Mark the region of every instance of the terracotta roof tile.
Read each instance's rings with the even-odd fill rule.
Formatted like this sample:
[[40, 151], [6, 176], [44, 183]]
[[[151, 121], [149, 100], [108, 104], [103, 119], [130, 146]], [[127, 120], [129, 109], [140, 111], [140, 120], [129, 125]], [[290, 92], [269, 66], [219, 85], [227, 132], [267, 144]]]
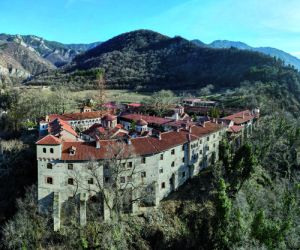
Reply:
[[58, 138], [52, 135], [48, 135], [44, 137], [35, 143], [38, 145], [59, 145], [61, 144], [61, 140]]
[[[191, 126], [191, 133], [186, 130], [173, 131], [161, 133], [161, 140], [157, 137], [142, 137], [131, 139], [131, 144], [129, 145], [124, 143], [125, 149], [132, 147], [133, 151], [136, 155], [149, 155], [158, 153], [172, 148], [176, 146], [184, 144], [190, 140], [192, 141], [216, 131], [217, 131], [223, 127], [219, 124], [211, 123], [206, 123], [205, 127], [197, 126]], [[107, 154], [110, 148], [114, 147], [114, 145], [118, 143], [116, 140], [100, 140], [100, 149], [96, 148], [95, 142], [63, 142], [62, 160], [82, 160], [99, 159], [103, 159], [107, 158]], [[76, 151], [75, 155], [70, 155], [68, 149], [72, 146], [76, 146]]]
[[56, 119], [52, 121], [49, 123], [48, 132], [54, 135], [59, 135], [62, 130], [64, 130], [75, 136], [79, 136], [78, 135], [68, 122], [65, 121], [59, 118], [56, 118]]
[[239, 125], [247, 122], [255, 118], [255, 115], [252, 114], [250, 110], [246, 110], [227, 116], [228, 117], [224, 117], [221, 119], [229, 120], [233, 121], [236, 125]]
[[57, 114], [50, 114], [49, 117], [49, 121], [56, 120], [54, 119], [59, 118], [65, 121], [77, 120], [92, 119], [96, 118], [100, 118], [104, 115], [107, 114], [107, 111], [90, 111], [92, 112], [87, 112], [71, 113], [61, 114], [63, 115]]
[[236, 133], [240, 132], [244, 127], [245, 126], [234, 125], [228, 128], [228, 130], [229, 132]]
[[173, 120], [165, 118], [160, 117], [152, 116], [137, 114], [125, 114], [120, 116], [120, 119], [131, 121], [136, 121], [136, 122], [141, 119], [142, 119], [148, 123], [149, 124], [163, 125]]

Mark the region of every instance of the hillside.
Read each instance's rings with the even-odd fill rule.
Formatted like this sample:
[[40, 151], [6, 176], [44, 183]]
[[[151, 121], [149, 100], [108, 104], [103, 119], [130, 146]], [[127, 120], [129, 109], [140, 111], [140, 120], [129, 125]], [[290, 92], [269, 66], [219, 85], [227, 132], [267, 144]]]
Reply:
[[0, 83], [3, 82], [19, 81], [27, 78], [31, 76], [39, 74], [55, 68], [56, 67], [46, 60], [42, 58], [36, 53], [29, 48], [17, 43], [13, 42], [8, 42], [4, 43], [0, 43]]
[[197, 45], [204, 46], [212, 48], [236, 48], [242, 50], [247, 50], [259, 52], [270, 56], [278, 58], [284, 61], [286, 65], [290, 65], [294, 66], [297, 70], [300, 70], [300, 59], [290, 54], [278, 49], [269, 47], [256, 47], [258, 48], [253, 47], [241, 42], [230, 41], [226, 40], [217, 40], [209, 44], [199, 43], [199, 40], [193, 40], [192, 42]]
[[65, 44], [53, 41], [49, 41], [37, 36], [31, 35], [23, 35], [25, 36], [18, 35], [14, 35], [0, 34], [0, 42], [11, 42], [22, 45], [27, 48], [31, 50], [36, 52], [37, 54], [51, 63], [56, 66], [59, 67], [68, 63], [77, 55], [98, 45], [100, 42], [88, 44]]
[[[234, 49], [216, 49], [200, 47], [189, 41], [180, 37], [171, 38], [149, 30], [139, 30], [117, 36], [78, 56], [68, 65], [54, 74], [45, 74], [31, 80], [28, 84], [46, 84], [50, 85], [59, 83], [84, 88], [90, 87], [95, 76], [95, 68], [103, 68], [105, 72], [107, 83], [110, 88], [140, 89], [148, 90], [165, 89], [180, 89], [184, 90], [193, 89], [198, 89], [212, 83], [217, 89], [228, 88], [239, 86], [241, 82], [248, 80], [252, 81], [257, 80], [272, 81], [280, 76], [277, 75], [286, 70], [296, 75], [298, 80], [300, 76], [297, 73], [283, 65], [282, 62], [263, 54], [251, 51]], [[272, 71], [264, 76], [264, 80], [257, 76], [257, 71]]]

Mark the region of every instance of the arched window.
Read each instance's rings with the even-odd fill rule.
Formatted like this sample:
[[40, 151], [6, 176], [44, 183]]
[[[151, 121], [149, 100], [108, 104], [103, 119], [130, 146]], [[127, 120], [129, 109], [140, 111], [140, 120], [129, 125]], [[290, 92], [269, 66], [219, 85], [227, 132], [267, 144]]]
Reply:
[[47, 163], [47, 169], [52, 169], [52, 165], [53, 166], [51, 163]]
[[43, 153], [46, 153], [46, 148], [43, 148]]
[[54, 153], [54, 149], [52, 148], [50, 148], [50, 153]]

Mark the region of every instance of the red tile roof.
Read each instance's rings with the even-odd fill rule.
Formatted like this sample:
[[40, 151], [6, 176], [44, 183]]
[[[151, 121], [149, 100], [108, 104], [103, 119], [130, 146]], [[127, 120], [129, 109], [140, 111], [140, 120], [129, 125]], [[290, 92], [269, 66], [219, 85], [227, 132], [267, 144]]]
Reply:
[[38, 145], [59, 145], [61, 144], [61, 140], [58, 138], [52, 135], [48, 135], [44, 137], [35, 143]]
[[141, 119], [142, 119], [148, 123], [149, 124], [163, 125], [173, 120], [165, 118], [160, 117], [152, 116], [150, 116], [138, 114], [125, 114], [120, 116], [120, 119], [131, 121], [136, 121], [136, 122]]
[[137, 125], [144, 126], [149, 124], [144, 120], [144, 119], [140, 119], [137, 121]]
[[59, 118], [56, 118], [56, 119], [50, 122], [48, 128], [48, 132], [53, 135], [58, 135], [60, 134], [62, 130], [64, 130], [75, 136], [79, 136], [78, 135], [68, 122], [65, 121]]
[[237, 133], [241, 131], [244, 127], [245, 126], [234, 125], [228, 128], [228, 132]]
[[113, 121], [117, 119], [117, 117], [113, 115], [109, 114], [108, 114], [104, 116], [103, 119], [109, 121]]
[[126, 104], [130, 107], [135, 107], [133, 108], [140, 107], [143, 105], [139, 103], [129, 103], [131, 104]]
[[63, 115], [57, 114], [50, 114], [49, 117], [49, 121], [56, 120], [54, 119], [59, 118], [65, 121], [78, 120], [92, 119], [96, 118], [100, 118], [106, 114], [107, 114], [107, 111], [93, 111], [89, 112], [85, 112], [73, 113], [61, 114]]
[[[173, 131], [161, 133], [161, 140], [157, 137], [142, 137], [131, 139], [131, 144], [129, 145], [124, 143], [125, 151], [130, 151], [126, 148], [131, 148], [132, 146], [133, 152], [137, 155], [149, 155], [158, 153], [167, 150], [176, 146], [184, 144], [190, 140], [192, 141], [196, 139], [217, 131], [223, 127], [218, 124], [209, 122], [205, 124], [205, 127], [197, 126], [191, 127], [191, 133], [186, 130]], [[108, 157], [107, 152], [112, 148], [118, 143], [120, 143], [115, 140], [100, 140], [100, 149], [96, 148], [95, 142], [64, 142], [63, 145], [62, 156], [62, 160], [83, 160], [100, 159], [104, 159]], [[69, 148], [73, 146], [76, 147], [76, 151], [75, 155], [69, 155]]]
[[236, 125], [240, 125], [254, 119], [255, 117], [256, 116], [252, 114], [250, 110], [246, 110], [227, 116], [228, 117], [224, 117], [221, 119], [229, 120], [233, 121]]
[[127, 136], [128, 132], [127, 131], [122, 129], [122, 128], [116, 126], [115, 128], [105, 128], [100, 124], [96, 123], [86, 130], [81, 133], [87, 135], [89, 135], [91, 138], [95, 139], [98, 137], [104, 139], [109, 139], [117, 137], [122, 137], [126, 134]]

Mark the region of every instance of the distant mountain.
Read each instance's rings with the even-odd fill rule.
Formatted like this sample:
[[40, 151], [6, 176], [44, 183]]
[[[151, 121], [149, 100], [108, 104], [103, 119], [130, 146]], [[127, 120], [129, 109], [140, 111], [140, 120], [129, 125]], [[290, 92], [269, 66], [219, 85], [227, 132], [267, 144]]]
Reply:
[[201, 47], [208, 47], [207, 44], [206, 44], [200, 40], [196, 39], [195, 39], [190, 42], [192, 42], [196, 45], [197, 45]]
[[209, 44], [207, 44], [208, 47], [213, 48], [230, 48], [232, 47], [240, 49], [251, 49], [251, 47], [246, 44], [241, 42], [237, 42], [224, 40], [216, 40]]
[[290, 54], [278, 49], [269, 47], [256, 47], [258, 48], [253, 47], [241, 42], [237, 42], [225, 40], [217, 40], [209, 44], [205, 44], [201, 42], [203, 44], [199, 44], [198, 40], [192, 40], [193, 43], [202, 47], [205, 46], [212, 48], [235, 48], [243, 50], [249, 50], [258, 52], [274, 57], [278, 58], [284, 61], [285, 64], [294, 66], [297, 70], [300, 70], [300, 59]]
[[50, 62], [41, 57], [33, 50], [21, 44], [13, 42], [0, 42], [0, 82], [13, 82], [22, 80], [34, 75], [35, 75], [52, 70], [56, 67], [50, 63]]
[[83, 52], [91, 49], [101, 44], [101, 42], [93, 42], [95, 43], [85, 44], [63, 44], [66, 48], [81, 52]]
[[18, 35], [14, 35], [0, 34], [0, 42], [13, 42], [21, 45], [32, 50], [36, 51], [39, 55], [47, 60], [57, 67], [63, 66], [68, 63], [77, 55], [87, 50], [99, 45], [99, 43], [83, 44], [65, 44], [57, 42], [45, 40], [43, 38], [31, 35], [23, 35], [25, 36]]
[[275, 59], [266, 55], [252, 51], [232, 49], [215, 49], [196, 45], [192, 42], [180, 37], [171, 38], [155, 32], [147, 30], [139, 30], [122, 34], [111, 39], [86, 52], [75, 57], [72, 62], [54, 74], [44, 74], [32, 79], [28, 84], [48, 84], [61, 83], [73, 85], [83, 88], [90, 88], [93, 84], [95, 69], [102, 67], [105, 71], [107, 83], [111, 88], [144, 89], [148, 90], [161, 89], [195, 89], [200, 88], [209, 84], [213, 84], [218, 88], [238, 87], [243, 80], [253, 80], [254, 68], [258, 68], [268, 67], [276, 71], [283, 67], [282, 63]]

